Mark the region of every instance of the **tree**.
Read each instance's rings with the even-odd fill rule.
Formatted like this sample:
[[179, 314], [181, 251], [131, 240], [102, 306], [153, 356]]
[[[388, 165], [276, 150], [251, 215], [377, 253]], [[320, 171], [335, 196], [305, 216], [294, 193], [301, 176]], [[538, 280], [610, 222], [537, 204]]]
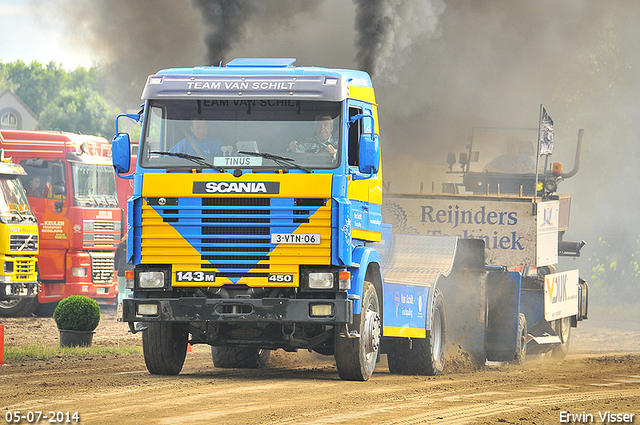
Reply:
[[113, 118], [116, 114], [109, 107], [103, 97], [91, 89], [84, 87], [73, 90], [62, 90], [59, 96], [45, 107], [40, 116], [40, 122], [36, 129], [41, 130], [57, 130], [102, 136], [110, 139], [113, 135]]
[[28, 65], [19, 60], [13, 63], [2, 64], [0, 71], [4, 76], [5, 84], [11, 84], [14, 93], [38, 116], [48, 103], [52, 101], [65, 86], [69, 77], [66, 71], [58, 66], [54, 61], [45, 66], [36, 61]]
[[105, 71], [100, 65], [89, 68], [79, 67], [72, 71], [66, 71], [53, 61], [45, 66], [36, 61], [28, 65], [19, 60], [12, 63], [0, 64], [0, 91], [11, 90], [41, 119], [38, 129], [59, 130], [109, 136], [112, 132], [114, 113], [109, 109], [103, 98], [107, 93]]

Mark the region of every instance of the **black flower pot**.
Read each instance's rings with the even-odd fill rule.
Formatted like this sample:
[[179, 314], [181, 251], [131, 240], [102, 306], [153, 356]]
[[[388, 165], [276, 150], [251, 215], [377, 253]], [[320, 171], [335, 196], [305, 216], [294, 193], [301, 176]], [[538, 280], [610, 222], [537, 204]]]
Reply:
[[92, 343], [93, 336], [95, 332], [91, 331], [65, 330], [60, 329], [60, 347], [90, 347]]

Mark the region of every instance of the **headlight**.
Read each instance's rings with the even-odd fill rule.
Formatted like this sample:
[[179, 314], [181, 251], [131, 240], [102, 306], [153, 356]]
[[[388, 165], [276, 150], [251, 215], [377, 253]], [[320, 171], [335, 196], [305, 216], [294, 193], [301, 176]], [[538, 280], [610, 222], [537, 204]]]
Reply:
[[310, 306], [310, 316], [315, 317], [329, 317], [333, 316], [333, 305], [331, 304], [314, 304]]
[[332, 289], [334, 286], [334, 277], [333, 273], [323, 272], [313, 272], [309, 274], [309, 289]]
[[158, 313], [158, 305], [156, 304], [138, 304], [137, 307], [137, 315], [140, 316], [156, 316]]
[[11, 261], [5, 261], [4, 264], [4, 272], [7, 273], [12, 273], [14, 269], [14, 263]]
[[138, 284], [140, 288], [163, 288], [165, 284], [165, 275], [163, 271], [141, 271], [138, 276]]
[[83, 277], [87, 276], [87, 268], [85, 267], [72, 267], [72, 276], [77, 277]]

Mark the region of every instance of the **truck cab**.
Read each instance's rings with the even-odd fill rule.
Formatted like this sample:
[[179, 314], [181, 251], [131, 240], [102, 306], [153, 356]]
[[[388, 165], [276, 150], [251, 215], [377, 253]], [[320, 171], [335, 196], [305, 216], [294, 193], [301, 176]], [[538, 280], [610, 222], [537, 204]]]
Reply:
[[[381, 331], [379, 304], [363, 306], [363, 286], [382, 295], [377, 252], [364, 245], [382, 240], [382, 191], [376, 102], [369, 75], [359, 71], [292, 66], [294, 59], [236, 59], [223, 66], [163, 70], [149, 77], [142, 95], [144, 101], [143, 126], [129, 207], [128, 254], [136, 269], [130, 283], [136, 296], [123, 302], [123, 321], [144, 326], [143, 341], [148, 369], [154, 373], [173, 374], [182, 368], [185, 331], [193, 336], [189, 342], [211, 344], [215, 364], [229, 364], [240, 358], [249, 358], [257, 364], [266, 350], [281, 348], [292, 351], [306, 347], [329, 355], [334, 353], [334, 330], [352, 323], [354, 317], [367, 316], [365, 338], [376, 341], [367, 354], [368, 369], [373, 370]], [[120, 132], [113, 141], [113, 163], [119, 175], [130, 171], [130, 139]], [[161, 339], [168, 332], [179, 336], [180, 355], [169, 355], [167, 342]], [[360, 369], [345, 365], [348, 374], [362, 375]], [[171, 357], [171, 363], [160, 359], [160, 351]], [[206, 126], [206, 135], [199, 132], [195, 126]]]

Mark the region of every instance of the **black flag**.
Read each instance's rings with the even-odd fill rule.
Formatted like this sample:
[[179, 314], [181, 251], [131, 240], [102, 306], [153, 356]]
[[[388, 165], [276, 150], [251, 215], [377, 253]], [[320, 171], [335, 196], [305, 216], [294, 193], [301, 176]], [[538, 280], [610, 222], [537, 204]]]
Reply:
[[547, 112], [543, 106], [540, 122], [540, 126], [539, 155], [549, 155], [553, 153], [554, 138], [553, 131], [553, 121], [550, 116]]

